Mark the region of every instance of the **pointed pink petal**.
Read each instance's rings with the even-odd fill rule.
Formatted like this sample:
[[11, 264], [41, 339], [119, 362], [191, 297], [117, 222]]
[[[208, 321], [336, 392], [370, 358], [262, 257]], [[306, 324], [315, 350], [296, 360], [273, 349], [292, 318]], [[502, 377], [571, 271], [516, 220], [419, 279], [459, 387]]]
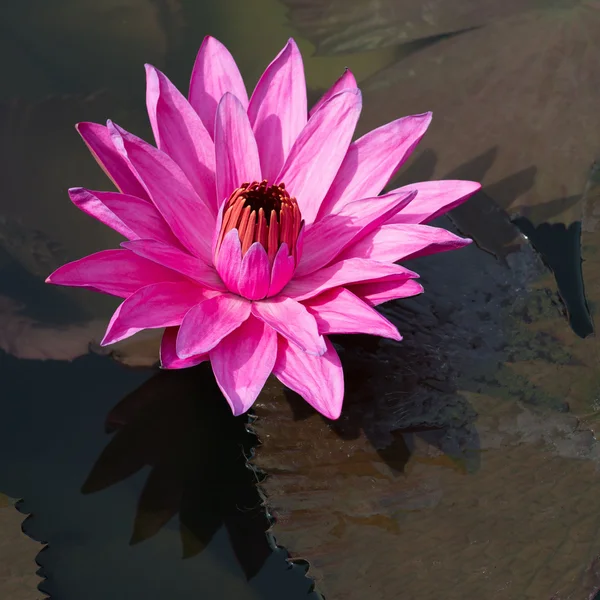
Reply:
[[120, 249], [116, 250], [105, 250], [66, 264], [56, 270], [45, 281], [52, 284], [87, 288], [119, 297], [126, 298], [140, 288], [150, 284], [165, 281], [184, 281], [181, 274], [139, 256], [128, 250]]
[[302, 223], [298, 236], [296, 246], [296, 261], [297, 265], [301, 260], [303, 255], [304, 246], [304, 242], [306, 231], [306, 227], [304, 223]]
[[[71, 201], [84, 213], [95, 218], [129, 240], [136, 239], [140, 237], [118, 217], [98, 196], [102, 192], [92, 192], [83, 188], [72, 188], [68, 190]], [[153, 210], [156, 210], [148, 201], [135, 198], [141, 203]], [[106, 194], [113, 194], [116, 196], [123, 196], [126, 198], [133, 198], [133, 197], [115, 192], [103, 192]]]
[[357, 199], [378, 195], [410, 155], [425, 133], [431, 121], [431, 113], [406, 117], [396, 120], [370, 132], [351, 144], [337, 175], [322, 204], [319, 214], [319, 219], [329, 213], [339, 211], [342, 206]]
[[120, 191], [149, 201], [150, 197], [127, 162], [115, 148], [110, 133], [106, 127], [97, 123], [83, 122], [77, 124], [76, 128], [96, 160], [101, 167], [114, 184]]
[[293, 256], [288, 255], [289, 251], [287, 244], [283, 243], [280, 247], [275, 256], [271, 272], [271, 280], [268, 293], [268, 296], [274, 296], [280, 292], [287, 284], [291, 280], [295, 270], [295, 266], [296, 262]]
[[200, 199], [180, 168], [168, 155], [112, 123], [108, 125], [117, 148], [128, 160], [144, 184], [157, 208], [183, 246], [192, 253], [198, 256], [207, 264], [211, 264], [211, 245], [215, 223], [214, 215], [204, 202]]
[[256, 86], [248, 107], [248, 115], [257, 141], [263, 178], [276, 184], [275, 178], [279, 173], [293, 144], [307, 121], [307, 108], [306, 87], [302, 57], [294, 40], [290, 39], [287, 44], [267, 68]]
[[144, 239], [122, 242], [121, 246], [146, 259], [175, 271], [211, 289], [225, 292], [225, 287], [217, 273], [213, 267], [205, 264], [200, 259], [190, 255], [177, 248], [156, 240]]
[[244, 413], [252, 406], [273, 368], [277, 354], [277, 334], [273, 329], [251, 315], [242, 325], [218, 344], [209, 354], [214, 374], [218, 384], [233, 412], [236, 416]]
[[303, 351], [315, 355], [322, 355], [326, 350], [324, 339], [319, 333], [315, 319], [303, 305], [290, 298], [279, 298], [271, 299], [252, 303], [252, 314], [269, 325], [276, 331], [295, 344]]
[[162, 282], [143, 287], [127, 298], [113, 315], [101, 344], [103, 346], [115, 343], [145, 329], [161, 328], [180, 325], [188, 311], [198, 303], [219, 293], [201, 287], [191, 282]]
[[297, 199], [304, 220], [308, 225], [314, 221], [327, 191], [335, 177], [347, 151], [359, 117], [362, 103], [360, 91], [356, 89], [343, 91], [329, 99], [313, 114], [300, 134], [291, 150], [277, 181], [284, 182], [289, 193]]
[[235, 330], [250, 316], [251, 303], [244, 299], [232, 294], [222, 294], [201, 302], [189, 310], [182, 322], [176, 345], [176, 353], [181, 358], [187, 358], [200, 354], [206, 353], [213, 349], [218, 343]]
[[107, 192], [93, 191], [83, 188], [70, 188], [69, 194], [72, 201], [80, 210], [94, 217], [131, 240], [142, 238], [154, 239], [173, 245], [179, 246], [179, 242], [153, 204], [139, 198], [115, 192]]
[[284, 338], [280, 337], [278, 341], [278, 354], [273, 373], [283, 384], [300, 395], [319, 412], [328, 418], [334, 420], [340, 417], [344, 394], [344, 387], [343, 370], [338, 356], [331, 342], [325, 337], [327, 351], [321, 356], [313, 356], [304, 352]]
[[392, 276], [383, 279], [377, 282], [371, 282], [349, 286], [349, 290], [367, 303], [372, 306], [376, 306], [392, 300], [418, 295], [424, 292], [422, 285], [413, 280], [409, 280], [399, 277]]
[[444, 229], [422, 225], [388, 224], [380, 227], [346, 248], [341, 258], [361, 257], [384, 262], [394, 262], [461, 248], [471, 243], [470, 239], [460, 237]]
[[311, 273], [328, 264], [344, 251], [346, 247], [379, 227], [391, 216], [395, 214], [413, 200], [416, 195], [414, 191], [410, 193], [394, 193], [355, 201], [344, 206], [339, 213], [328, 215], [307, 228], [304, 243], [303, 257], [296, 270], [296, 276], [300, 277]]
[[196, 112], [184, 97], [165, 75], [150, 65], [146, 65], [147, 83], [147, 107], [150, 121], [158, 148], [170, 156], [181, 168], [197, 193], [216, 215], [215, 176], [215, 165], [214, 144], [212, 138], [212, 126], [209, 133]]
[[185, 359], [180, 359], [176, 353], [176, 339], [179, 331], [179, 327], [167, 327], [162, 338], [160, 350], [160, 358], [161, 368], [166, 369], [181, 369], [195, 366], [208, 360], [208, 355], [204, 354], [195, 356]]
[[271, 270], [267, 253], [263, 246], [259, 242], [255, 242], [251, 246], [242, 259], [238, 283], [239, 294], [250, 300], [259, 300], [266, 297], [269, 290], [271, 274]]
[[402, 337], [395, 326], [382, 315], [351, 292], [344, 288], [335, 288], [309, 300], [304, 303], [310, 314], [314, 316], [320, 333], [324, 335], [331, 334], [347, 334], [364, 333], [389, 338], [400, 341]]
[[479, 183], [469, 181], [453, 180], [442, 180], [414, 183], [395, 190], [418, 190], [417, 198], [409, 207], [390, 218], [389, 223], [409, 223], [422, 224], [427, 223], [463, 203], [482, 187]]
[[327, 101], [336, 94], [348, 89], [354, 89], [358, 87], [356, 80], [351, 71], [347, 67], [343, 74], [323, 96], [318, 101], [309, 112], [309, 117], [315, 112]]
[[300, 301], [313, 297], [331, 288], [369, 281], [375, 281], [384, 277], [394, 276], [407, 279], [418, 278], [418, 274], [399, 265], [383, 263], [366, 259], [352, 258], [337, 262], [316, 272], [300, 278], [294, 279], [283, 289], [282, 295]]
[[218, 106], [215, 124], [216, 182], [216, 189], [217, 205], [220, 207], [224, 201], [228, 199], [232, 192], [243, 184], [262, 180], [258, 149], [246, 111], [237, 98], [228, 92], [222, 99]]
[[238, 283], [240, 275], [242, 261], [241, 246], [237, 229], [233, 229], [226, 234], [215, 259], [215, 266], [218, 273], [228, 290], [239, 295], [239, 288]]
[[193, 67], [190, 85], [189, 100], [191, 105], [199, 115], [207, 130], [212, 134], [218, 105], [224, 95], [230, 93], [237, 97], [245, 111], [248, 106], [248, 96], [243, 80], [235, 61], [224, 45], [211, 36], [206, 36], [202, 44]]

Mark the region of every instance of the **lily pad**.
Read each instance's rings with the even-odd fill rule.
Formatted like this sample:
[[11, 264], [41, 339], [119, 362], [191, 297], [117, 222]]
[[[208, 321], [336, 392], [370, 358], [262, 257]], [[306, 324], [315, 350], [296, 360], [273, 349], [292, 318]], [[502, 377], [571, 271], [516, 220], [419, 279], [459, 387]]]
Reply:
[[72, 125], [83, 120], [102, 121], [109, 115], [148, 136], [147, 125], [143, 107], [136, 113], [129, 112], [107, 92], [88, 96], [53, 96], [39, 102], [15, 101], [0, 103], [0, 172], [4, 185], [0, 200], [0, 320], [4, 324], [0, 338], [0, 348], [22, 358], [71, 360], [94, 349], [103, 353], [113, 352], [120, 360], [134, 366], [151, 365], [157, 362], [160, 332], [153, 332], [108, 349], [100, 349], [98, 345], [103, 336], [108, 318], [118, 304], [118, 299], [84, 290], [57, 288], [44, 284], [45, 278], [60, 265], [103, 248], [117, 247], [124, 238], [85, 215], [70, 203], [67, 188], [79, 185], [100, 190], [112, 188], [111, 184], [92, 158]]
[[37, 575], [37, 565], [35, 559], [41, 548], [40, 544], [32, 540], [22, 532], [21, 527], [24, 516], [15, 509], [15, 501], [0, 493], [0, 597], [15, 600], [38, 600], [41, 596], [36, 586], [41, 582], [41, 578]]
[[[599, 516], [595, 508], [600, 488], [600, 450], [593, 434], [600, 386], [597, 339], [582, 340], [570, 329], [550, 273], [515, 228], [516, 247], [501, 261], [473, 246], [458, 252], [415, 260], [410, 266], [422, 274], [425, 295], [383, 307], [405, 336], [401, 343], [339, 338], [346, 375], [346, 405], [339, 422], [328, 422], [273, 383], [257, 403], [255, 428], [262, 443], [253, 462], [270, 475], [261, 485], [276, 521], [272, 533], [294, 556], [308, 560], [319, 591], [328, 597], [388, 599], [400, 594], [417, 598], [543, 598], [561, 600], [592, 597], [600, 587], [597, 570]], [[492, 229], [501, 212], [488, 213], [484, 231]], [[599, 273], [593, 274], [591, 289], [595, 303]]]
[[600, 47], [600, 2], [579, 2], [571, 8], [555, 7], [526, 13], [442, 40], [415, 53], [363, 83], [364, 107], [360, 129], [364, 131], [400, 115], [433, 110], [434, 121], [413, 162], [412, 176], [420, 180], [422, 171], [437, 179], [451, 175], [484, 182], [488, 195], [511, 215], [519, 214], [528, 218], [536, 225], [546, 221], [570, 223], [581, 219], [580, 199], [589, 166], [596, 156], [600, 129], [600, 112], [597, 107], [600, 82], [600, 63], [596, 60]]
[[551, 5], [572, 5], [578, 0], [566, 0], [555, 2], [536, 0], [510, 0], [502, 2], [495, 0], [457, 0], [450, 2], [443, 0], [422, 1], [414, 0], [283, 0], [289, 8], [289, 22], [304, 36], [315, 44], [319, 54], [328, 55], [372, 50], [472, 28], [537, 7]]
[[138, 85], [138, 81], [132, 81], [132, 73], [138, 73], [143, 62], [150, 62], [159, 67], [165, 63], [166, 56], [180, 37], [183, 25], [179, 0], [67, 0], [50, 3], [40, 0], [27, 0], [23, 2], [13, 2], [4, 7], [0, 40], [3, 56], [8, 58], [3, 64], [6, 78], [1, 95], [3, 100], [10, 94], [25, 94], [30, 98], [39, 98], [40, 93], [93, 91], [103, 86], [120, 87], [121, 94]]

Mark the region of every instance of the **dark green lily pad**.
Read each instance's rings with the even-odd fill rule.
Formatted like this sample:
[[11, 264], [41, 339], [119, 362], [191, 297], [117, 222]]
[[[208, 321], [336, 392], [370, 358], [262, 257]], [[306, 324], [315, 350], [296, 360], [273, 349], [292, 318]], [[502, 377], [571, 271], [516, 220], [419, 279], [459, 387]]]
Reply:
[[[179, 0], [65, 0], [58, 3], [41, 0], [26, 0], [22, 2], [11, 2], [4, 7], [0, 33], [0, 47], [5, 61], [1, 60], [4, 78], [0, 99], [4, 100], [16, 94], [35, 99], [46, 93], [92, 92], [100, 87], [120, 87], [120, 93], [136, 90], [143, 79], [142, 65], [147, 61], [160, 68], [165, 65], [166, 56], [180, 40], [183, 22]], [[140, 79], [132, 80], [132, 73], [140, 73]]]
[[[142, 106], [138, 112], [130, 112], [110, 93], [100, 93], [89, 96], [53, 96], [35, 103], [16, 100], [0, 103], [0, 175], [4, 183], [0, 207], [0, 321], [3, 325], [0, 334], [0, 348], [21, 358], [70, 360], [88, 352], [91, 344], [98, 352], [108, 318], [118, 303], [118, 299], [88, 291], [50, 286], [44, 283], [45, 278], [60, 265], [105, 248], [116, 247], [123, 240], [118, 234], [79, 211], [68, 199], [67, 188], [81, 185], [93, 189], [111, 189], [111, 184], [91, 156], [74, 128], [74, 122], [86, 120], [103, 122], [110, 113], [120, 123], [148, 137], [148, 127]], [[113, 352], [123, 361], [136, 366], [153, 364], [157, 362], [160, 333], [151, 332], [101, 352]]]

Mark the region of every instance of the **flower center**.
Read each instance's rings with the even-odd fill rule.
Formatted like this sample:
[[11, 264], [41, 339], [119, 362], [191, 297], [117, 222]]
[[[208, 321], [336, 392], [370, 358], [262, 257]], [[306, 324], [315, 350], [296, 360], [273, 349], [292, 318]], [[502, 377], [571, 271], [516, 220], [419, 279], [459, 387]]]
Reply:
[[266, 249], [271, 264], [281, 244], [286, 243], [290, 254], [296, 259], [296, 244], [302, 223], [300, 211], [296, 199], [290, 196], [283, 183], [277, 185], [269, 185], [266, 179], [261, 182], [243, 183], [228, 199], [224, 208], [222, 224], [217, 244], [218, 251], [225, 235], [233, 229], [237, 229], [243, 256], [252, 244], [258, 242]]

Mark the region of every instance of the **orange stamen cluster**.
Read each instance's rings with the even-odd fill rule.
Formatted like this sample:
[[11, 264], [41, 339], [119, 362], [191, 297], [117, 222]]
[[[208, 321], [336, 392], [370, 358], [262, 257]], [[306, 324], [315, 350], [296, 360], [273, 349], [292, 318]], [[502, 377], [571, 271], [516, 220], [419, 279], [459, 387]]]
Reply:
[[254, 242], [259, 242], [266, 250], [271, 263], [281, 244], [286, 243], [291, 254], [296, 258], [296, 244], [302, 223], [301, 216], [296, 199], [290, 196], [282, 182], [278, 186], [268, 184], [267, 179], [261, 182], [243, 183], [241, 187], [235, 190], [226, 203], [224, 208], [222, 224], [216, 248], [220, 248], [224, 236], [233, 229], [237, 229], [242, 249], [243, 256]]

